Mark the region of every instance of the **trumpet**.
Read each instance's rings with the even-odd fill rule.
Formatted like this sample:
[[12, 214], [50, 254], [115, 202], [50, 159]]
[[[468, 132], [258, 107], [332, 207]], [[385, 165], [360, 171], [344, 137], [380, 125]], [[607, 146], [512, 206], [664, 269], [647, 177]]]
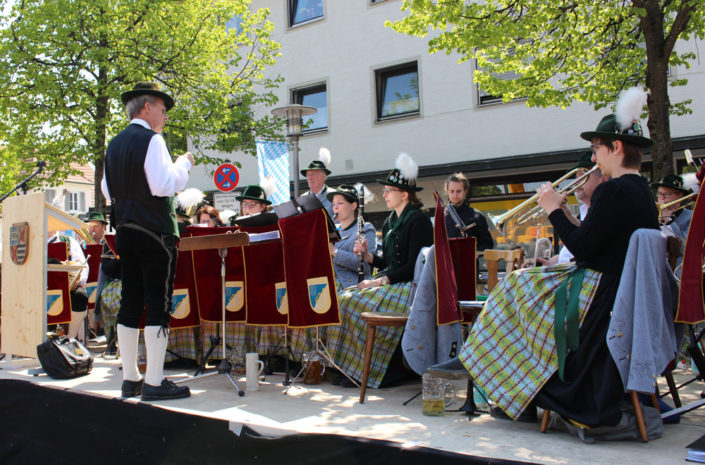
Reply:
[[[501, 235], [505, 235], [504, 228], [507, 221], [529, 207], [538, 200], [538, 192], [520, 204], [500, 215], [489, 215], [490, 223], [498, 230]], [[599, 168], [596, 164], [592, 169], [571, 183], [570, 187], [574, 187], [571, 193], [587, 181], [588, 175]], [[584, 168], [575, 168], [564, 175], [552, 183], [552, 187], [556, 188], [560, 183], [576, 174], [580, 170]], [[574, 184], [579, 180], [583, 181], [578, 185]], [[533, 208], [540, 208], [538, 205]]]
[[662, 204], [656, 203], [656, 206], [659, 211], [659, 221], [662, 222], [671, 215], [664, 217], [663, 211], [675, 205], [682, 204], [675, 208], [672, 213], [674, 213], [680, 210], [688, 207], [694, 200], [693, 198], [696, 197], [696, 193], [691, 193], [684, 196], [669, 202]]
[[[574, 180], [569, 184], [556, 192], [559, 194], [565, 194], [566, 196], [570, 195], [585, 184], [589, 179], [590, 175], [600, 168], [597, 164], [589, 170]], [[526, 222], [534, 219], [543, 213], [542, 208], [538, 205], [537, 205], [526, 213], [521, 216], [517, 221], [518, 226]]]

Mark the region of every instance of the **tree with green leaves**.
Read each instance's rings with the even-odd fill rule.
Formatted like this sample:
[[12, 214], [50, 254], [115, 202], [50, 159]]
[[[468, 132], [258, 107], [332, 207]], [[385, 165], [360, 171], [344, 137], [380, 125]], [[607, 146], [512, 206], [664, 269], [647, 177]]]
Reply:
[[0, 0], [3, 16], [0, 20], [0, 161], [3, 171], [0, 186], [5, 192], [40, 159], [47, 162], [45, 185], [60, 184], [71, 171], [69, 163], [94, 163], [96, 207], [101, 209], [106, 205], [100, 189], [107, 142], [128, 123], [119, 95], [138, 81], [157, 81], [176, 101], [165, 130], [166, 139], [174, 151], [184, 151], [189, 138], [198, 162], [219, 162], [211, 150], [256, 152], [255, 137], [278, 138], [282, 123], [261, 110], [277, 102], [273, 91], [281, 79], [266, 76], [265, 71], [278, 57], [279, 44], [269, 39], [273, 26], [268, 20], [269, 10], [250, 11], [248, 0]]
[[[705, 0], [454, 0], [404, 0], [402, 9], [409, 13], [404, 19], [386, 24], [398, 32], [421, 37], [433, 32], [429, 45], [430, 52], [459, 53], [461, 61], [476, 59], [478, 65], [473, 77], [480, 88], [492, 95], [501, 95], [504, 101], [525, 97], [527, 105], [568, 107], [573, 101], [587, 102], [597, 109], [616, 102], [620, 90], [640, 85], [651, 90], [647, 102], [649, 135], [655, 142], [651, 150], [654, 177], [659, 178], [673, 172], [672, 143], [670, 133], [670, 116], [690, 113], [688, 106], [691, 100], [673, 103], [669, 101], [668, 86], [682, 86], [688, 82], [684, 79], [668, 79], [669, 67], [688, 67], [694, 53], [680, 53], [675, 47], [679, 39], [703, 38], [705, 31]], [[512, 72], [516, 79], [502, 79]]]

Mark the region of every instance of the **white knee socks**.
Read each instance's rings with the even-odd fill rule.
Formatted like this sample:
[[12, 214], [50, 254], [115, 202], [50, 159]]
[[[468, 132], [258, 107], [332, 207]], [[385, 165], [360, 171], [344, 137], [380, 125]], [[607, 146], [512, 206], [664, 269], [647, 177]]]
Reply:
[[160, 386], [164, 377], [163, 370], [166, 350], [168, 343], [168, 330], [162, 331], [162, 326], [146, 326], [144, 330], [146, 350], [147, 354], [147, 366], [145, 378], [145, 383], [154, 386]]
[[[71, 311], [71, 320], [69, 324], [68, 333], [68, 338], [78, 338], [82, 325], [88, 311], [79, 312], [75, 312]], [[79, 339], [79, 340], [83, 340], [83, 333]], [[85, 344], [85, 340], [81, 342]]]
[[133, 328], [118, 324], [117, 329], [118, 343], [123, 371], [123, 380], [138, 381], [141, 379], [137, 364], [137, 353], [139, 337], [139, 329]]

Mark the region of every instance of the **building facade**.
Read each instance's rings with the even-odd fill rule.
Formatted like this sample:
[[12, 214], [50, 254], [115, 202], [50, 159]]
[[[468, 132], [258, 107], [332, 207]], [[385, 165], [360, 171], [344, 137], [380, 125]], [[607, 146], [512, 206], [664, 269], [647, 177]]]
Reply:
[[[409, 153], [420, 166], [420, 184], [425, 187], [422, 198], [427, 206], [431, 204], [433, 189], [443, 191], [443, 181], [452, 171], [463, 171], [473, 182], [472, 202], [484, 210], [504, 210], [507, 205], [503, 200], [522, 196], [521, 191], [532, 191], [540, 182], [555, 179], [577, 160], [588, 144], [578, 137], [580, 132], [593, 129], [608, 110], [595, 111], [587, 105], [576, 103], [567, 108], [529, 108], [522, 99], [506, 103], [479, 90], [473, 81], [474, 61], [458, 63], [458, 56], [428, 53], [427, 40], [399, 34], [384, 25], [402, 17], [401, 0], [253, 0], [252, 8], [269, 8], [274, 26], [273, 38], [282, 45], [282, 55], [268, 73], [285, 78], [278, 90], [279, 106], [297, 103], [318, 107], [300, 141], [300, 165], [304, 167], [317, 156], [320, 147], [327, 147], [332, 155], [328, 185], [363, 182], [381, 197], [381, 187], [373, 181], [382, 177], [393, 167], [396, 156], [401, 152]], [[699, 44], [692, 40], [678, 44], [681, 49], [691, 49], [698, 55], [690, 69], [676, 68], [671, 70], [672, 79], [688, 78], [688, 86], [669, 89], [671, 103], [693, 97], [692, 115], [671, 118], [675, 158], [683, 160], [683, 149], [690, 148], [697, 154], [705, 154], [705, 101], [697, 96], [705, 94], [705, 60], [700, 59]], [[235, 153], [219, 155], [241, 163], [241, 185], [258, 182], [257, 161], [251, 156]], [[190, 185], [213, 192], [212, 167], [199, 167], [193, 172]], [[384, 202], [367, 205], [368, 211], [385, 210]], [[272, 108], [252, 108], [256, 116], [268, 115]], [[648, 155], [644, 167], [648, 175]]]

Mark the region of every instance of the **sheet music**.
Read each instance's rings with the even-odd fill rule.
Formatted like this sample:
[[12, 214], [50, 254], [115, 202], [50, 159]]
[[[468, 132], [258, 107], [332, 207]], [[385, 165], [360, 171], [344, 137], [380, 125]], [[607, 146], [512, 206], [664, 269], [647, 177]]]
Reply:
[[261, 233], [248, 233], [249, 237], [249, 243], [261, 242], [271, 240], [275, 240], [280, 239], [280, 234], [278, 230], [274, 230], [276, 231], [272, 231]]

